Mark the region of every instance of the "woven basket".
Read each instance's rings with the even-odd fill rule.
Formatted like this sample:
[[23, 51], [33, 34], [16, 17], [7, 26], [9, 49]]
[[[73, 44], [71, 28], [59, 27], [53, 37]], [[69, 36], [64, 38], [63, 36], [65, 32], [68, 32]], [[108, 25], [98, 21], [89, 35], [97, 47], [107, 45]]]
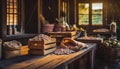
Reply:
[[120, 59], [120, 47], [115, 47], [105, 46], [101, 45], [99, 48], [99, 54], [101, 58], [107, 61], [112, 62], [120, 61], [119, 57]]

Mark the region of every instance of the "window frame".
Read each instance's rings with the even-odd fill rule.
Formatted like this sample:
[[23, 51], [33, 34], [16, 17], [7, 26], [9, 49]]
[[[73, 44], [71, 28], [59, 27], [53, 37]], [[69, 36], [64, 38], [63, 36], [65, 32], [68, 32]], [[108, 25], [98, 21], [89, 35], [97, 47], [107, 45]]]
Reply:
[[[78, 5], [79, 3], [77, 5], [77, 23], [79, 26], [79, 15], [80, 15], [78, 11], [79, 11]], [[89, 4], [89, 7], [88, 18], [90, 17], [89, 13], [90, 13], [90, 4], [86, 2], [82, 2], [82, 3], [86, 4], [84, 3]], [[81, 25], [85, 26], [89, 25], [90, 19], [88, 19], [88, 23], [89, 24], [83, 24]], [[85, 15], [84, 13], [83, 15]], [[81, 15], [82, 15], [82, 14], [81, 13]]]
[[[17, 23], [18, 24], [14, 25], [14, 22], [13, 25], [7, 25], [7, 0], [6, 1], [6, 33], [7, 37], [9, 34], [9, 36], [14, 35], [19, 35], [19, 34], [15, 34], [15, 33], [16, 32], [12, 31], [12, 34], [9, 33], [10, 30], [9, 30], [11, 26], [12, 29], [13, 30], [15, 29], [13, 28], [17, 26], [17, 31], [21, 33], [20, 34], [20, 35], [23, 34], [24, 34], [24, 0], [17, 0], [17, 5], [16, 3], [17, 7], [17, 13], [15, 13], [17, 16]], [[12, 1], [13, 1], [14, 0], [12, 0]], [[13, 7], [13, 9], [14, 9], [14, 8]], [[14, 18], [13, 17], [13, 19], [14, 19]]]
[[[7, 16], [7, 26], [12, 25], [18, 25], [18, 2], [17, 4], [18, 0], [7, 0], [7, 14], [6, 12]], [[16, 19], [17, 19], [15, 23], [15, 17], [16, 15]], [[13, 18], [10, 17], [11, 15], [12, 17]], [[16, 13], [15, 11], [16, 9]], [[8, 1], [9, 1], [9, 2], [8, 3]], [[11, 1], [13, 2], [10, 2]], [[16, 1], [16, 2], [15, 3], [15, 1]], [[15, 7], [16, 7], [16, 8], [15, 9]], [[12, 19], [12, 20], [11, 21], [11, 19]]]
[[[103, 26], [104, 22], [103, 18], [104, 20], [104, 4], [101, 2], [96, 2], [98, 3], [102, 3], [102, 24], [93, 24], [92, 20], [91, 23], [91, 25], [94, 26]], [[94, 4], [93, 2], [91, 5], [91, 21], [92, 19], [92, 14], [93, 16], [92, 9], [92, 4]], [[96, 15], [100, 15], [98, 14], [93, 14]]]
[[[104, 11], [105, 13], [104, 9], [105, 11], [104, 4], [103, 2], [95, 2], [83, 1], [78, 1], [76, 6], [77, 8], [77, 10], [76, 14], [77, 12], [76, 18], [77, 16], [77, 26], [82, 27], [86, 26], [84, 27], [90, 26], [94, 26], [92, 27], [97, 26], [101, 27], [105, 25], [105, 17], [104, 13], [105, 15]], [[89, 5], [89, 24], [88, 25], [84, 25], [83, 23], [83, 25], [79, 25], [79, 24], [78, 20], [79, 22], [78, 12], [79, 8], [78, 10], [78, 4], [80, 3], [88, 3]], [[103, 11], [102, 16], [102, 22], [104, 23], [97, 25], [98, 24], [94, 25], [96, 24], [92, 25], [92, 4], [94, 3], [102, 3], [103, 5], [103, 6], [102, 10], [103, 8], [102, 13]]]

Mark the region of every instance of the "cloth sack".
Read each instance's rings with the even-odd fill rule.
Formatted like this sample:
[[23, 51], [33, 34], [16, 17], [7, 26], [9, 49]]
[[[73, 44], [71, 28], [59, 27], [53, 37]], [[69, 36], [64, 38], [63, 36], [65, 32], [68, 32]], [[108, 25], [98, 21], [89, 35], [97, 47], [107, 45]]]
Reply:
[[14, 40], [12, 41], [4, 42], [3, 45], [3, 49], [6, 50], [12, 50], [10, 51], [15, 50], [20, 50], [22, 45], [19, 41]]

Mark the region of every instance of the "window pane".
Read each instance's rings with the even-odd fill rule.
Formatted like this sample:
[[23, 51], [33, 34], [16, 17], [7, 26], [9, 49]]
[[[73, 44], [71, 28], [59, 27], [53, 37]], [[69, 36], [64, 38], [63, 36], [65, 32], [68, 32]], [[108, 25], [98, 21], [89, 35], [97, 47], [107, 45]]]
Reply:
[[101, 25], [102, 23], [102, 15], [100, 14], [95, 14], [93, 15], [92, 16], [92, 25]]
[[13, 13], [13, 9], [9, 9], [9, 12], [7, 13]]
[[17, 15], [18, 11], [16, 10], [18, 9], [17, 6], [17, 0], [7, 0], [7, 25], [17, 25]]
[[93, 3], [92, 6], [92, 25], [99, 25], [103, 24], [103, 18], [102, 20], [103, 16], [103, 4], [101, 3]]
[[78, 6], [78, 10], [79, 8], [78, 13], [79, 14], [89, 14], [89, 4], [85, 3], [79, 3]]
[[89, 20], [88, 16], [90, 15], [84, 14], [83, 15], [79, 15], [79, 19], [80, 17], [79, 21], [79, 25], [88, 25], [89, 21], [88, 18]]
[[89, 4], [87, 3], [79, 3], [78, 6], [78, 19], [79, 25], [88, 25], [89, 23]]
[[17, 9], [14, 9], [14, 13], [17, 13]]

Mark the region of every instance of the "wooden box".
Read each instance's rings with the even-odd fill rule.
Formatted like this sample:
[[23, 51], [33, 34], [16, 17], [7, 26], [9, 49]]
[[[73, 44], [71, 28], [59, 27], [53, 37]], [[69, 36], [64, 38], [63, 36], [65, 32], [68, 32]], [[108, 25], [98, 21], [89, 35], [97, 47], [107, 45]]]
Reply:
[[24, 45], [26, 46], [22, 46], [20, 50], [20, 54], [21, 56], [26, 55], [28, 55], [28, 51], [29, 51], [28, 45]]
[[41, 40], [43, 41], [30, 41], [28, 42], [28, 46], [30, 50], [29, 49], [29, 54], [40, 55], [45, 55], [52, 52], [56, 49], [56, 39], [54, 38], [50, 39], [52, 40], [45, 42], [47, 41]]
[[45, 42], [44, 40], [40, 41], [28, 41], [28, 47], [31, 49], [47, 49], [52, 48], [56, 46], [56, 39], [55, 38], [51, 38], [53, 39], [49, 42]]
[[54, 51], [55, 51], [56, 47], [53, 48], [45, 50], [41, 49], [31, 49], [29, 50], [29, 54], [36, 55], [45, 55], [50, 53]]

